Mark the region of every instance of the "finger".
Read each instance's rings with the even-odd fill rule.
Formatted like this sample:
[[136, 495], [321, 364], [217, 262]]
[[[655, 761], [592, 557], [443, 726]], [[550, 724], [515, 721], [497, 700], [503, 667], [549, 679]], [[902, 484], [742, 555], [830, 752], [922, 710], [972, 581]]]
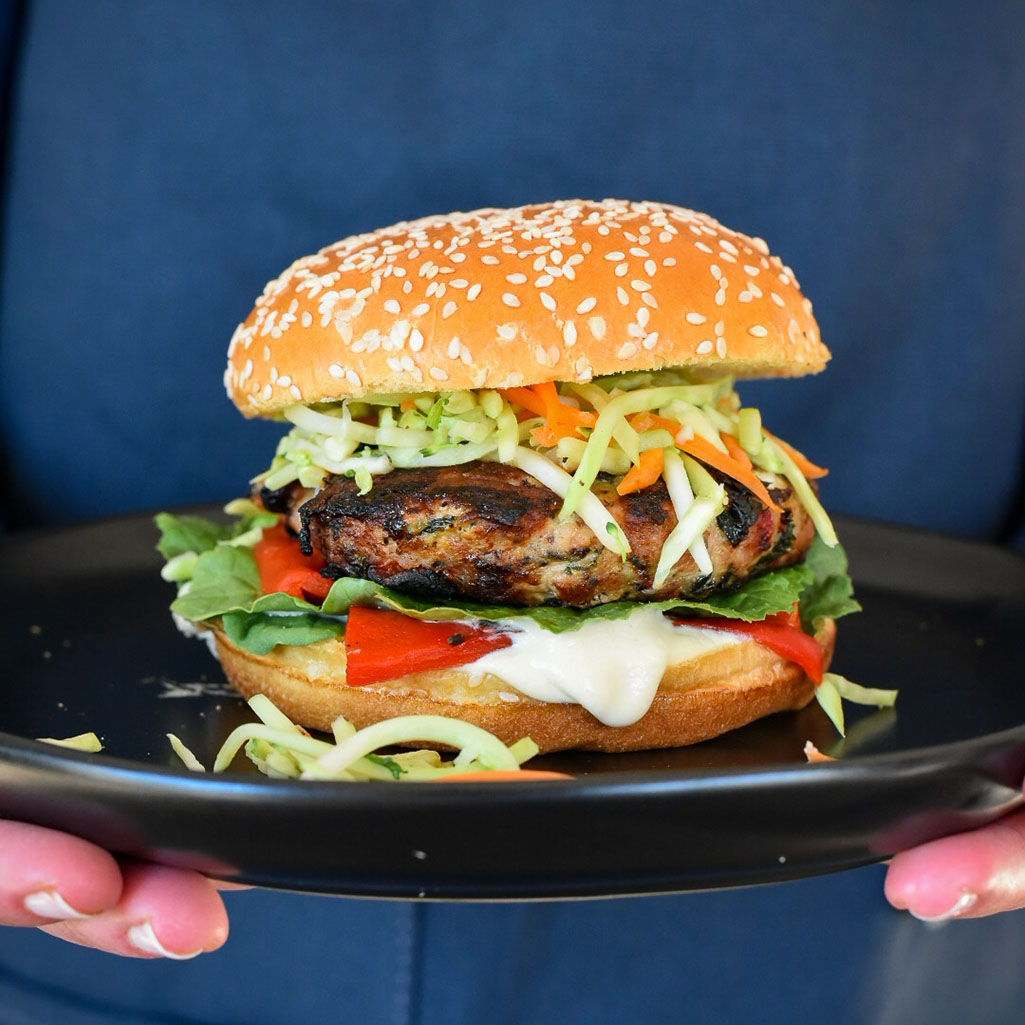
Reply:
[[46, 828], [17, 822], [0, 821], [0, 925], [34, 926], [65, 919], [78, 919], [97, 914], [116, 905], [122, 892], [121, 872], [115, 859], [106, 851], [82, 839]]
[[934, 921], [952, 918], [972, 918], [1025, 907], [1025, 811], [1020, 811], [978, 830], [938, 840], [896, 855], [889, 866], [885, 883], [885, 896], [896, 908], [909, 910], [916, 917]]
[[130, 863], [123, 866], [124, 890], [116, 907], [94, 918], [69, 920], [46, 927], [45, 931], [69, 941], [123, 956], [186, 959], [222, 946], [228, 935], [227, 914], [221, 897], [209, 880], [195, 872], [142, 863]]

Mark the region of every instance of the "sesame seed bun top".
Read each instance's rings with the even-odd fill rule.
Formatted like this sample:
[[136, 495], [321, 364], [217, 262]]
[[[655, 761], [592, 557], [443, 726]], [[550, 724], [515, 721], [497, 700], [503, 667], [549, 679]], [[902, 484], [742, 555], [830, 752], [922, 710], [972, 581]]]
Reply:
[[810, 307], [792, 272], [760, 240], [732, 231], [705, 214], [663, 203], [572, 200], [506, 210], [490, 209], [423, 218], [344, 239], [296, 262], [270, 283], [231, 339], [225, 381], [229, 396], [246, 416], [273, 415], [294, 402], [312, 403], [371, 394], [514, 386], [682, 366], [698, 376], [798, 376], [821, 370], [829, 358]]

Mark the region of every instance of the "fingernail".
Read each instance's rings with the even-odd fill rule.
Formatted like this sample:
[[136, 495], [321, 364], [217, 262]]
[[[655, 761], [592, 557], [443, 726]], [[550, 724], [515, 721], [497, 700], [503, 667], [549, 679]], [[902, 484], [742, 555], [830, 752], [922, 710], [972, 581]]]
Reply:
[[187, 960], [197, 956], [203, 951], [199, 950], [188, 953], [177, 953], [167, 950], [160, 942], [156, 935], [151, 923], [147, 921], [134, 925], [128, 929], [127, 937], [131, 945], [141, 952], [175, 960]]
[[978, 895], [965, 891], [948, 910], [938, 915], [930, 916], [918, 914], [913, 911], [909, 912], [916, 918], [927, 923], [941, 922], [958, 917], [973, 906], [978, 901]]
[[74, 909], [57, 891], [50, 889], [45, 889], [28, 894], [23, 900], [23, 906], [30, 912], [40, 917], [56, 920], [85, 919], [92, 916]]

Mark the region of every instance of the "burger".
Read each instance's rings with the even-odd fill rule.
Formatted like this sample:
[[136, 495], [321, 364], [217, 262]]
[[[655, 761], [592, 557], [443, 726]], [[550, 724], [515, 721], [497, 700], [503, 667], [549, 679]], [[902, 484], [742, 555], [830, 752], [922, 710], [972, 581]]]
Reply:
[[529, 735], [543, 752], [575, 748], [621, 751], [692, 744], [835, 691], [828, 670], [839, 616], [855, 609], [842, 549], [817, 493], [823, 470], [767, 428], [734, 391], [738, 378], [802, 376], [822, 370], [830, 356], [794, 274], [764, 244], [700, 213], [661, 202], [573, 201], [427, 217], [344, 239], [296, 262], [269, 283], [231, 339], [224, 385], [243, 416], [276, 419], [287, 430], [245, 497], [229, 504], [230, 523], [162, 514], [164, 576], [179, 586], [172, 610], [183, 627], [205, 634], [231, 683], [246, 697], [262, 692], [297, 723], [324, 731], [341, 715], [358, 727], [398, 715], [431, 713], [475, 723], [507, 742]]

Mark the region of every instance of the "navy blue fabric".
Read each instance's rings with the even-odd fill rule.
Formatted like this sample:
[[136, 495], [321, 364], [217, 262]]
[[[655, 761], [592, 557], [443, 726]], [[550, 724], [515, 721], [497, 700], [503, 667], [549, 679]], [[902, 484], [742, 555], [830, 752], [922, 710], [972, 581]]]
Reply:
[[[220, 385], [227, 339], [264, 283], [295, 257], [355, 231], [434, 212], [573, 196], [659, 199], [696, 207], [770, 241], [812, 297], [834, 364], [815, 379], [745, 385], [744, 399], [761, 406], [768, 425], [832, 468], [822, 494], [832, 510], [1025, 545], [1025, 246], [1025, 8], [1014, 0], [909, 4], [815, 0], [550, 4], [175, 0], [94, 0], [90, 4], [29, 0], [15, 43], [0, 259], [0, 517], [9, 529], [234, 496], [267, 461], [280, 430], [239, 418]], [[266, 1023], [318, 1020], [539, 1022], [606, 1021], [933, 1023], [1018, 1021], [1024, 1004], [1025, 922], [1021, 914], [934, 930], [892, 912], [882, 900], [878, 868], [766, 889], [606, 902], [509, 906], [408, 905], [253, 892], [228, 896], [234, 931], [225, 950], [187, 964], [125, 963], [26, 931], [0, 930], [0, 1022]]]

